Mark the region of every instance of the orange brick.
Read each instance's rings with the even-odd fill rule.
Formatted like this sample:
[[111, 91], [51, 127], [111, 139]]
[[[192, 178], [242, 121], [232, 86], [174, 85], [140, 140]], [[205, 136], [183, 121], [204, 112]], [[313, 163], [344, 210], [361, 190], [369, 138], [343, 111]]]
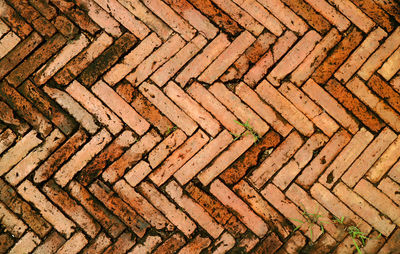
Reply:
[[261, 100], [259, 96], [249, 87], [245, 83], [241, 82], [235, 88], [235, 93], [248, 105], [262, 118], [273, 128], [283, 136], [286, 137], [290, 132], [294, 128], [282, 117], [272, 108], [267, 104]]
[[88, 47], [81, 52], [73, 59], [69, 62], [53, 77], [55, 81], [59, 84], [64, 85], [68, 84], [75, 78], [96, 59], [103, 52], [111, 45], [113, 41], [112, 38], [105, 33], [101, 33]]
[[181, 207], [203, 228], [214, 238], [218, 238], [220, 234], [224, 231], [224, 228], [215, 221], [198, 203], [194, 202], [191, 198], [184, 194], [183, 193], [183, 189], [174, 181], [172, 181], [167, 184], [165, 189], [167, 194]]
[[285, 119], [303, 134], [307, 136], [311, 136], [314, 131], [314, 127], [312, 122], [303, 114], [278, 91], [270, 84], [265, 79], [256, 89], [256, 91], [260, 96], [263, 99], [269, 104], [275, 108]]
[[123, 125], [120, 119], [109, 109], [98, 99], [88, 90], [84, 87], [77, 81], [75, 80], [66, 88], [66, 92], [82, 105], [83, 107], [91, 113], [102, 123], [108, 128], [111, 133], [115, 135], [119, 133], [122, 129]]
[[174, 152], [161, 164], [161, 166], [156, 169], [150, 174], [149, 178], [158, 186], [159, 186], [165, 182], [181, 167], [195, 154], [201, 149], [201, 147], [205, 145], [209, 139], [207, 135], [202, 131], [200, 130], [193, 135], [193, 136], [188, 139]]
[[234, 115], [229, 111], [226, 108], [222, 103], [215, 98], [213, 94], [208, 91], [205, 87], [197, 82], [194, 82], [186, 91], [208, 111], [215, 116], [216, 119], [226, 128], [233, 133], [242, 133], [245, 129], [241, 126], [234, 122], [238, 119]]
[[63, 191], [61, 187], [56, 184], [53, 180], [48, 181], [42, 188], [44, 192], [49, 198], [52, 201], [57, 205], [81, 227], [90, 237], [94, 238], [100, 230], [100, 225], [85, 211], [83, 207], [78, 204], [71, 198], [67, 192]]
[[190, 236], [196, 228], [196, 224], [180, 210], [177, 209], [173, 203], [172, 203], [152, 185], [147, 182], [142, 182], [138, 187], [138, 191], [145, 197], [173, 223], [179, 229], [187, 236]]
[[390, 178], [388, 177], [384, 177], [386, 178], [383, 178], [377, 187], [384, 193], [389, 197], [396, 203], [399, 205], [400, 205], [400, 197], [398, 191], [400, 187], [400, 185], [398, 184]]
[[127, 231], [125, 232], [119, 236], [117, 240], [103, 252], [101, 252], [105, 254], [118, 253], [125, 253], [136, 244], [136, 239], [134, 235], [130, 232]]
[[333, 6], [329, 5], [325, 0], [321, 1], [313, 0], [304, 0], [307, 2], [318, 12], [331, 23], [337, 27], [340, 32], [342, 32], [346, 30], [350, 25], [351, 24], [348, 19], [337, 11], [336, 10]]
[[328, 137], [327, 137], [321, 133], [315, 133], [310, 137], [296, 153], [293, 157], [277, 174], [273, 179], [273, 183], [283, 191], [308, 163], [313, 157], [314, 152], [323, 146], [328, 141]]
[[400, 115], [395, 112], [390, 106], [386, 104], [386, 102], [379, 98], [368, 89], [368, 88], [359, 78], [355, 77], [350, 81], [345, 86], [363, 102], [368, 106], [391, 127], [396, 131], [400, 131]]
[[359, 181], [372, 165], [376, 162], [391, 143], [395, 140], [396, 136], [389, 128], [384, 128], [380, 133], [377, 138], [374, 139], [371, 143], [359, 157], [352, 165], [342, 177], [342, 181], [344, 181], [348, 186], [353, 187]]
[[198, 54], [178, 75], [175, 80], [183, 87], [186, 85], [191, 78], [195, 78], [203, 72], [207, 67], [209, 65], [227, 48], [230, 43], [225, 34], [221, 33], [204, 48], [202, 53]]
[[100, 181], [97, 181], [90, 185], [89, 189], [93, 194], [98, 199], [109, 209], [123, 221], [134, 233], [140, 237], [143, 237], [146, 231], [149, 226], [149, 224], [119, 197], [110, 189], [106, 185]]
[[139, 45], [125, 56], [120, 63], [115, 64], [110, 70], [105, 73], [103, 78], [109, 85], [113, 86], [117, 83], [130, 72], [142, 62], [156, 47], [160, 46], [161, 41], [154, 32], [152, 33], [144, 39]]
[[156, 246], [162, 242], [162, 240], [160, 236], [156, 235], [152, 236], [153, 235], [148, 235], [144, 241], [143, 243], [138, 244], [132, 249], [131, 253], [135, 254], [144, 253], [151, 253], [153, 249], [155, 249]]
[[252, 135], [248, 135], [234, 142], [223, 152], [216, 158], [210, 166], [200, 172], [197, 177], [203, 185], [207, 185], [215, 178], [221, 173], [240, 156], [254, 143], [254, 138]]
[[383, 63], [399, 46], [400, 44], [400, 28], [397, 28], [390, 36], [386, 38], [385, 42], [382, 44], [380, 46], [363, 65], [359, 71], [358, 70], [358, 75], [365, 80], [368, 80], [371, 76]]
[[168, 254], [177, 253], [177, 252], [185, 243], [186, 242], [184, 238], [181, 234], [177, 233], [176, 233], [170, 237], [162, 244], [152, 253], [157, 254]]
[[398, 249], [398, 245], [400, 238], [400, 231], [398, 228], [393, 234], [387, 241], [385, 245], [382, 247], [378, 253], [381, 254], [393, 252], [396, 252]]
[[58, 15], [53, 21], [54, 26], [55, 26], [60, 33], [69, 39], [73, 39], [75, 36], [79, 31], [78, 27], [73, 23], [66, 17], [62, 15]]
[[192, 135], [197, 128], [197, 124], [188, 116], [182, 111], [167, 97], [155, 86], [151, 84], [144, 82], [139, 88], [139, 89], [147, 99], [151, 102], [163, 113], [173, 122], [188, 135]]
[[343, 149], [336, 158], [320, 177], [318, 181], [328, 188], [331, 188], [336, 182], [343, 174], [352, 164], [359, 156], [372, 140], [374, 136], [369, 132], [362, 127], [359, 132], [356, 133], [347, 145]]
[[88, 242], [88, 241], [85, 236], [82, 232], [77, 232], [60, 247], [57, 251], [57, 253], [64, 254], [73, 253], [77, 253], [82, 249], [85, 247]]
[[279, 90], [289, 101], [295, 105], [295, 107], [305, 114], [308, 118], [328, 136], [332, 136], [339, 128], [339, 126], [325, 111], [325, 109], [322, 109], [318, 106], [306, 95], [299, 89], [290, 82], [285, 82], [280, 86]]
[[206, 248], [210, 245], [211, 241], [209, 238], [200, 236], [201, 235], [197, 235], [194, 239], [182, 248], [178, 253], [181, 254], [200, 254], [201, 251]]
[[394, 17], [397, 22], [400, 22], [400, 18], [398, 16], [400, 12], [400, 9], [396, 1], [391, 1], [393, 0], [386, 1], [379, 0], [375, 1], [378, 5], [382, 7], [387, 13]]
[[232, 235], [227, 232], [225, 232], [218, 240], [214, 242], [215, 249], [214, 252], [217, 253], [225, 253], [227, 252], [234, 247], [235, 243], [235, 239]]
[[112, 243], [110, 239], [108, 238], [104, 232], [100, 232], [95, 239], [82, 250], [82, 253], [84, 254], [97, 253], [101, 253]]
[[62, 234], [69, 238], [75, 230], [75, 223], [67, 218], [49, 201], [47, 199], [29, 180], [26, 180], [22, 183], [21, 183], [17, 189], [18, 193], [26, 200], [33, 203], [37, 209], [39, 209], [41, 214], [48, 222], [52, 224], [57, 231]]
[[286, 240], [280, 250], [280, 251], [277, 252], [277, 254], [284, 253], [288, 253], [292, 254], [299, 253], [303, 248], [306, 244], [306, 238], [299, 232], [295, 232], [290, 238]]
[[357, 122], [352, 118], [340, 104], [323, 89], [316, 83], [311, 79], [306, 82], [306, 83], [302, 88], [304, 92], [310, 96], [314, 100], [329, 114], [336, 120], [345, 128], [349, 130], [353, 135], [358, 131], [359, 127]]
[[321, 40], [321, 36], [313, 30], [312, 30], [307, 33], [301, 39], [285, 56], [271, 71], [267, 77], [268, 80], [275, 86], [280, 86], [280, 82], [300, 64], [310, 53], [318, 42]]
[[123, 200], [131, 207], [135, 209], [135, 211], [147, 221], [148, 221], [150, 225], [158, 230], [164, 229], [168, 231], [173, 231], [174, 227], [169, 220], [165, 218], [163, 214], [159, 211], [151, 204], [144, 197], [138, 193], [124, 180], [120, 180], [115, 184], [113, 188], [116, 192], [121, 198]]
[[362, 65], [373, 52], [377, 49], [380, 44], [379, 42], [388, 35], [382, 28], [378, 27], [369, 34], [358, 47], [340, 67], [335, 73], [334, 75], [339, 81], [343, 82], [347, 82], [351, 77]]
[[341, 36], [336, 28], [332, 28], [319, 42], [312, 50], [297, 67], [290, 75], [290, 80], [295, 84], [300, 87], [318, 67], [328, 55], [329, 50], [330, 50], [341, 40]]
[[209, 134], [214, 137], [218, 134], [220, 130], [220, 126], [218, 121], [213, 118], [210, 113], [209, 113], [195, 101], [183, 90], [175, 83], [172, 81], [170, 81], [167, 86], [163, 89], [166, 95], [173, 101], [190, 117], [195, 121]]
[[132, 186], [134, 187], [140, 183], [152, 170], [149, 164], [146, 162], [142, 160], [143, 161], [138, 162], [133, 168], [126, 173], [124, 177], [127, 182]]
[[371, 182], [375, 183], [379, 182], [382, 177], [386, 174], [396, 162], [399, 159], [400, 155], [398, 152], [400, 145], [400, 136], [398, 136], [389, 146], [385, 151], [385, 152], [381, 154], [379, 158], [369, 170], [366, 175], [366, 176]]
[[396, 225], [392, 224], [390, 220], [384, 217], [379, 216], [379, 212], [370, 205], [363, 199], [342, 183], [338, 183], [333, 190], [333, 191], [341, 200], [359, 215], [380, 232], [387, 237], [395, 229]]
[[266, 223], [262, 219], [252, 212], [252, 210], [239, 198], [220, 181], [216, 179], [210, 186], [210, 192], [214, 195], [226, 206], [233, 210], [238, 214], [238, 218], [257, 235], [262, 238], [268, 231], [268, 227]]
[[268, 152], [278, 145], [281, 140], [280, 136], [274, 131], [270, 131], [264, 136], [254, 145], [229, 167], [219, 176], [226, 184], [230, 185], [236, 183], [244, 176], [254, 167], [258, 164], [262, 156], [268, 155]]
[[[94, 1], [105, 10], [128, 30], [140, 39], [144, 39], [151, 30], [145, 25], [138, 19], [137, 19], [126, 9], [116, 0], [111, 0], [106, 3], [102, 1], [96, 0]], [[90, 9], [88, 14], [90, 17]]]
[[95, 197], [91, 194], [81, 185], [75, 181], [71, 181], [71, 183], [67, 186], [67, 190], [71, 195], [73, 197], [83, 206], [84, 206], [88, 213], [90, 213], [104, 228], [111, 236], [115, 238], [119, 236], [123, 232], [126, 227], [115, 215], [108, 210], [99, 202], [95, 201]]
[[266, 252], [267, 251], [276, 252], [282, 245], [282, 243], [277, 235], [273, 232], [272, 232], [269, 236], [262, 240], [260, 243], [253, 251], [256, 254], [261, 254]]
[[249, 177], [250, 182], [259, 190], [290, 158], [300, 147], [304, 142], [300, 135], [296, 132], [292, 132], [272, 153], [269, 157], [262, 162], [251, 174]]
[[208, 90], [226, 107], [234, 114], [239, 118], [242, 123], [248, 123], [260, 137], [264, 135], [269, 129], [269, 126], [250, 108], [245, 104], [241, 102], [240, 98], [235, 95], [226, 88], [224, 84], [217, 82], [212, 85]]
[[307, 189], [314, 183], [322, 172], [327, 168], [330, 163], [336, 156], [346, 145], [350, 141], [351, 137], [349, 133], [342, 129], [340, 129], [329, 141], [319, 153], [302, 172], [295, 182], [299, 184], [303, 187]]
[[255, 212], [268, 223], [268, 225], [271, 229], [275, 229], [284, 238], [290, 235], [291, 229], [286, 223], [284, 217], [279, 213], [270, 205], [263, 199], [261, 195], [246, 182], [242, 180], [232, 188], [236, 193], [240, 197], [249, 204], [250, 208]]
[[4, 22], [16, 33], [18, 34], [18, 36], [23, 38], [24, 39], [30, 34], [33, 29], [32, 28], [29, 24], [24, 21], [22, 17], [19, 16], [15, 10], [4, 1], [3, 0], [0, 4], [0, 5], [2, 12], [2, 17], [4, 18]]
[[382, 98], [386, 100], [386, 102], [398, 112], [400, 112], [400, 96], [394, 89], [378, 76], [377, 75], [373, 75], [367, 83], [368, 87], [370, 88], [378, 95]]
[[[21, 136], [25, 135], [30, 128], [28, 124], [22, 119], [19, 118], [9, 106], [5, 103], [6, 102], [0, 101], [0, 118], [2, 122], [3, 123], [8, 125], [11, 129], [13, 131], [17, 134]], [[5, 130], [6, 126], [2, 124], [1, 130]]]
[[256, 39], [248, 32], [244, 31], [216, 58], [214, 62], [210, 64], [206, 70], [200, 75], [198, 79], [203, 82], [211, 84], [221, 76], [228, 68]]
[[375, 21], [380, 26], [386, 30], [386, 31], [391, 32], [395, 27], [393, 20], [391, 20], [389, 16], [377, 3], [372, 0], [362, 0], [358, 1], [354, 1], [353, 3], [358, 6], [361, 10]]
[[95, 156], [112, 140], [111, 136], [106, 130], [102, 129], [84, 146], [66, 163], [58, 170], [54, 176], [55, 180], [60, 186], [64, 187], [74, 176], [78, 172]]
[[149, 151], [160, 141], [161, 137], [153, 130], [152, 130], [146, 134], [137, 142], [130, 147], [119, 159], [114, 162], [107, 168], [105, 170], [102, 174], [103, 179], [108, 182], [113, 183], [115, 182], [124, 175], [126, 170], [134, 165], [141, 160], [144, 155]]

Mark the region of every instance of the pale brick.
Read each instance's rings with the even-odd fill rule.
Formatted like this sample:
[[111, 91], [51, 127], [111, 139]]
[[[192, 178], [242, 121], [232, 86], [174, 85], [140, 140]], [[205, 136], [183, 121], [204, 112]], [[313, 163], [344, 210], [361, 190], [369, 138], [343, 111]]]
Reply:
[[183, 189], [174, 181], [168, 183], [165, 189], [166, 193], [181, 207], [202, 227], [214, 238], [218, 238], [220, 234], [224, 231], [224, 228], [213, 219], [201, 206], [190, 198], [190, 197], [183, 193]]
[[247, 135], [241, 139], [236, 141], [230, 145], [227, 149], [216, 158], [210, 166], [199, 173], [198, 178], [203, 185], [207, 185], [215, 178], [221, 173], [240, 156], [254, 143], [254, 139], [251, 135]]
[[130, 72], [142, 62], [143, 62], [146, 57], [151, 54], [153, 50], [157, 47], [161, 45], [161, 41], [154, 32], [149, 35], [143, 41], [123, 58], [121, 62], [113, 66], [110, 70], [105, 73], [103, 77], [104, 81], [113, 86], [126, 76]]
[[339, 128], [339, 126], [325, 111], [325, 109], [322, 109], [318, 106], [306, 95], [299, 89], [290, 82], [285, 82], [279, 87], [279, 92], [286, 97], [289, 101], [295, 105], [295, 107], [305, 114], [308, 118], [328, 136], [332, 136]]
[[103, 81], [99, 81], [90, 89], [107, 105], [130, 127], [134, 130], [137, 134], [142, 135], [150, 128], [150, 124], [142, 117], [123, 99], [111, 88]]
[[301, 175], [297, 178], [296, 183], [301, 184], [303, 188], [308, 188], [317, 180], [319, 176], [337, 155], [346, 145], [350, 141], [351, 137], [349, 133], [342, 129], [333, 136], [320, 152], [302, 172]]
[[312, 51], [316, 44], [320, 41], [321, 37], [316, 31], [312, 30], [305, 34], [302, 38], [285, 56], [272, 70], [266, 78], [275, 86], [279, 86], [282, 79], [283, 79], [297, 67], [307, 56]]
[[150, 166], [147, 162], [143, 161], [141, 161], [135, 165], [132, 169], [128, 171], [124, 177], [129, 184], [134, 187], [142, 181], [151, 171], [152, 170]]
[[346, 205], [375, 228], [384, 235], [387, 236], [393, 231], [396, 226], [388, 219], [386, 217], [380, 216], [379, 212], [366, 202], [365, 200], [355, 193], [344, 184], [342, 183], [338, 183], [333, 190], [334, 194], [340, 198]]
[[[241, 102], [240, 98], [235, 95], [225, 87], [226, 86], [222, 83], [217, 82], [208, 89], [217, 99], [233, 113], [239, 118], [242, 123], [248, 123], [260, 137], [264, 135], [269, 129], [269, 126], [249, 107], [245, 104]], [[234, 134], [239, 134], [238, 132]]]
[[363, 151], [368, 145], [372, 140], [374, 136], [369, 132], [363, 128], [358, 132], [357, 132], [346, 146], [338, 155], [332, 163], [324, 172], [319, 179], [319, 182], [323, 184], [326, 188], [331, 188], [342, 175], [351, 165]]
[[229, 67], [256, 39], [247, 31], [245, 31], [238, 36], [215, 60], [214, 62], [210, 64], [206, 70], [200, 75], [199, 80], [206, 83], [212, 83], [220, 77]]
[[212, 140], [201, 150], [180, 168], [173, 176], [183, 185], [190, 181], [195, 175], [199, 172], [217, 156], [231, 143], [233, 139], [231, 135], [228, 131], [224, 130], [214, 139]]
[[178, 35], [176, 34], [169, 39], [169, 40], [162, 44], [160, 48], [159, 48], [153, 53], [138, 65], [135, 70], [125, 78], [135, 86], [138, 86], [144, 81], [157, 69], [163, 64], [171, 57], [177, 53], [185, 44], [185, 41]]
[[300, 135], [296, 132], [292, 132], [272, 153], [269, 157], [262, 162], [259, 167], [255, 169], [249, 177], [250, 182], [253, 183], [256, 188], [260, 189], [290, 158], [300, 147], [304, 142]]
[[6, 129], [5, 131], [0, 134], [0, 155], [12, 145], [17, 138], [17, 137], [13, 132], [11, 129]]
[[396, 134], [387, 127], [380, 132], [380, 133], [357, 159], [346, 172], [342, 177], [342, 181], [346, 183], [350, 187], [354, 187], [355, 185], [378, 159], [387, 148], [396, 138]]
[[384, 175], [388, 172], [397, 161], [399, 159], [400, 155], [399, 151], [400, 149], [400, 136], [397, 136], [397, 138], [390, 145], [369, 170], [366, 175], [366, 176], [371, 182], [375, 183], [379, 182]]
[[345, 109], [330, 95], [315, 82], [310, 78], [302, 88], [305, 93], [307, 94], [323, 108], [329, 114], [345, 128], [349, 130], [353, 135], [359, 130], [358, 124], [352, 117], [351, 115], [347, 113]]
[[297, 67], [290, 75], [290, 80], [298, 86], [301, 86], [317, 68], [323, 61], [327, 57], [328, 53], [336, 44], [340, 42], [341, 36], [336, 28], [332, 28], [320, 41], [314, 48]]
[[123, 176], [126, 170], [134, 165], [141, 160], [143, 156], [155, 146], [162, 138], [153, 130], [152, 130], [146, 134], [139, 141], [134, 144], [117, 160], [112, 164], [103, 172], [102, 176], [104, 180], [113, 183]]
[[161, 67], [151, 76], [151, 80], [155, 82], [158, 86], [162, 86], [177, 73], [179, 69], [183, 66], [202, 49], [207, 42], [203, 36], [199, 35], [187, 44], [174, 56], [166, 63]]
[[393, 235], [387, 240], [386, 244], [382, 247], [378, 253], [379, 254], [392, 253], [396, 253], [397, 250], [398, 252], [398, 245], [400, 238], [400, 229], [397, 229]]
[[175, 31], [179, 34], [187, 41], [193, 38], [196, 32], [196, 30], [187, 22], [183, 19], [176, 13], [166, 4], [160, 0], [143, 0], [143, 3], [161, 19], [171, 27]]
[[365, 33], [368, 34], [371, 29], [375, 26], [375, 23], [365, 14], [356, 6], [349, 0], [328, 0], [329, 3], [336, 8], [342, 13], [353, 23]]
[[210, 192], [215, 196], [226, 206], [235, 211], [238, 217], [248, 228], [254, 232], [257, 236], [262, 237], [268, 232], [268, 228], [267, 224], [250, 209], [246, 203], [245, 203], [237, 196], [226, 186], [219, 180], [215, 180], [210, 186]]
[[79, 233], [76, 233], [57, 250], [57, 254], [74, 254], [79, 253], [79, 251], [85, 247], [88, 242], [88, 241], [85, 236], [82, 232], [77, 232]]
[[101, 253], [112, 243], [111, 241], [104, 232], [100, 232], [95, 239], [83, 249], [82, 254]]
[[217, 37], [206, 46], [201, 54], [197, 55], [178, 75], [175, 79], [183, 88], [191, 78], [195, 78], [199, 75], [227, 48], [230, 43], [227, 37], [224, 33], [220, 33]]
[[303, 35], [307, 30], [308, 29], [308, 25], [289, 8], [283, 4], [280, 0], [258, 0], [258, 1], [283, 23], [286, 26], [291, 30], [299, 34], [299, 35]]
[[101, 122], [106, 125], [110, 132], [115, 135], [121, 131], [123, 127], [123, 123], [121, 121], [112, 111], [102, 104], [100, 100], [98, 99], [77, 81], [75, 79], [66, 89], [66, 91], [87, 110], [94, 115]]
[[214, 3], [231, 17], [242, 26], [247, 30], [254, 34], [256, 36], [257, 36], [262, 32], [263, 28], [263, 26], [251, 16], [246, 12], [243, 10], [230, 0], [213, 0]]
[[213, 250], [213, 254], [221, 254], [226, 253], [235, 246], [235, 239], [232, 235], [227, 232], [223, 233], [221, 236], [213, 245], [217, 247]]
[[16, 216], [17, 215], [8, 210], [6, 206], [1, 202], [0, 203], [0, 221], [2, 226], [9, 232], [14, 236], [18, 238], [22, 237], [22, 236], [27, 229], [27, 225]]
[[272, 108], [261, 100], [257, 94], [243, 82], [240, 82], [235, 88], [235, 93], [247, 104], [261, 117], [269, 124], [278, 132], [284, 137], [288, 135], [293, 128], [293, 127]]
[[48, 87], [44, 85], [43, 90], [53, 99], [65, 110], [73, 116], [82, 126], [85, 129], [91, 134], [95, 134], [100, 127], [96, 123], [92, 115], [87, 112], [82, 106], [72, 98], [69, 94], [55, 88]]
[[97, 154], [112, 140], [111, 135], [104, 129], [99, 132], [85, 145], [65, 164], [58, 170], [54, 177], [56, 182], [63, 187], [72, 179], [74, 175], [78, 172]]
[[38, 133], [34, 130], [32, 130], [28, 133], [18, 142], [5, 153], [1, 156], [0, 161], [0, 175], [4, 175], [6, 173], [15, 165], [27, 155], [29, 151], [38, 145], [42, 142], [42, 140], [38, 138]]
[[0, 37], [4, 37], [2, 36], [7, 33], [10, 29], [3, 21], [0, 21]]
[[40, 239], [35, 233], [31, 232], [27, 232], [23, 237], [19, 239], [19, 240], [13, 247], [8, 253], [10, 254], [29, 253], [38, 245], [39, 245], [41, 241]]
[[312, 122], [303, 114], [278, 91], [270, 84], [265, 79], [261, 84], [257, 86], [256, 91], [265, 101], [273, 107], [292, 125], [300, 132], [304, 135], [311, 136], [314, 131], [314, 127]]
[[400, 193], [398, 193], [399, 188], [400, 190], [400, 185], [398, 184], [389, 177], [386, 177], [382, 179], [378, 186], [379, 189], [389, 197], [396, 203], [400, 206]]
[[226, 109], [226, 107], [219, 101], [203, 86], [197, 82], [194, 82], [186, 91], [208, 111], [215, 116], [216, 119], [221, 122], [221, 124], [231, 132], [234, 133], [242, 133], [245, 129], [244, 127], [236, 123], [237, 120], [236, 116]]
[[349, 81], [346, 85], [347, 88], [369, 107], [390, 126], [396, 131], [400, 131], [400, 115], [398, 114], [388, 105], [381, 99], [371, 92], [368, 88], [359, 78], [355, 77], [355, 78]]
[[5, 178], [7, 182], [14, 186], [21, 182], [25, 177], [29, 174], [43, 161], [65, 140], [65, 136], [56, 128], [43, 142], [42, 144], [34, 149], [10, 171], [6, 174]]
[[9, 52], [19, 43], [21, 39], [13, 32], [9, 32], [2, 38], [0, 37], [1, 38], [0, 43], [0, 59], [4, 57]]
[[165, 182], [195, 154], [201, 149], [201, 147], [205, 145], [209, 139], [207, 135], [202, 131], [200, 130], [193, 135], [193, 136], [186, 140], [184, 144], [182, 145], [165, 160], [162, 165], [152, 172], [149, 177], [158, 187]]
[[54, 253], [64, 244], [65, 240], [57, 231], [53, 231], [53, 232], [49, 234], [44, 242], [43, 242], [34, 250], [33, 254], [40, 254], [47, 253], [52, 254]]
[[136, 254], [147, 253], [151, 253], [153, 249], [155, 249], [156, 246], [162, 242], [162, 238], [160, 236], [156, 235], [148, 235], [142, 244], [138, 244], [127, 254]]
[[175, 83], [172, 81], [163, 89], [166, 95], [179, 106], [182, 110], [202, 127], [209, 134], [214, 137], [218, 134], [220, 130], [220, 126], [218, 121], [213, 118], [210, 113], [209, 113], [195, 101], [182, 89]]
[[246, 82], [249, 86], [254, 87], [268, 72], [269, 68], [275, 64], [297, 40], [297, 36], [291, 31], [287, 30], [282, 36], [278, 38], [276, 42], [271, 49], [266, 52], [260, 59], [247, 73], [244, 77], [244, 82]]
[[[94, 0], [98, 4], [125, 27], [133, 34], [139, 38], [143, 40], [150, 31], [151, 30], [139, 20], [137, 19], [126, 9], [116, 0], [109, 0], [106, 2], [99, 0]], [[90, 16], [90, 11], [89, 14]]]
[[188, 116], [182, 111], [167, 97], [155, 86], [151, 84], [144, 82], [139, 88], [139, 89], [147, 99], [151, 102], [165, 115], [174, 123], [188, 135], [192, 135], [197, 128], [197, 124]]
[[189, 236], [193, 233], [196, 228], [196, 224], [181, 211], [162, 194], [152, 185], [146, 182], [142, 182], [139, 186], [138, 189], [141, 193], [144, 196], [158, 209], [174, 224], [187, 236]]
[[61, 51], [46, 64], [37, 71], [34, 77], [34, 80], [37, 85], [41, 85], [45, 83], [59, 70], [65, 65], [75, 56], [85, 48], [89, 44], [89, 40], [87, 39], [85, 35], [81, 34], [77, 39], [72, 41], [65, 46]]
[[322, 185], [317, 183], [312, 186], [310, 190], [311, 196], [315, 199], [328, 210], [336, 217], [339, 218], [343, 217], [351, 221], [363, 232], [367, 234], [371, 231], [372, 228], [365, 221], [359, 217], [350, 209], [337, 197], [331, 192]]
[[328, 141], [328, 137], [327, 137], [321, 133], [316, 133], [312, 135], [296, 153], [293, 157], [277, 174], [273, 179], [273, 183], [283, 191], [290, 183], [300, 172], [308, 163], [312, 158], [315, 151], [323, 146]]
[[158, 230], [165, 229], [171, 232], [174, 228], [174, 225], [165, 218], [163, 214], [159, 211], [152, 205], [141, 195], [134, 190], [128, 183], [123, 180], [120, 180], [115, 184], [113, 188], [123, 200], [133, 208], [135, 209], [137, 213], [150, 223], [150, 225]]
[[150, 11], [149, 10], [140, 0], [118, 0], [118, 2], [124, 6], [130, 12], [138, 18], [144, 23], [151, 29], [156, 32], [159, 37], [163, 39], [163, 41], [167, 40], [173, 31], [166, 24]]
[[318, 12], [331, 23], [337, 27], [340, 32], [343, 32], [350, 26], [351, 22], [344, 16], [337, 11], [334, 7], [330, 5], [324, 0], [304, 0], [307, 2]]
[[387, 60], [378, 71], [378, 73], [382, 75], [386, 80], [390, 80], [400, 69], [400, 64], [399, 66], [400, 60], [400, 48], [398, 48]]
[[68, 238], [70, 237], [75, 230], [76, 225], [62, 214], [52, 203], [48, 201], [44, 195], [28, 180], [25, 180], [17, 189], [18, 193], [27, 201], [33, 203], [35, 207], [39, 210], [44, 219], [51, 223], [57, 231]]
[[335, 73], [334, 75], [339, 81], [343, 82], [347, 82], [352, 76], [361, 66], [373, 52], [377, 49], [380, 44], [379, 42], [388, 35], [382, 28], [378, 27], [369, 34], [360, 45], [349, 57], [340, 67]]
[[361, 181], [355, 186], [354, 191], [375, 207], [375, 208], [388, 217], [396, 224], [399, 226], [400, 224], [400, 207], [395, 204], [391, 199], [381, 192], [374, 186], [368, 181], [361, 179]]
[[206, 248], [210, 245], [211, 241], [209, 238], [200, 236], [201, 235], [197, 235], [194, 239], [182, 248], [178, 253], [179, 254], [200, 254], [201, 251]]
[[366, 61], [358, 72], [358, 75], [365, 80], [368, 80], [372, 75], [383, 63], [400, 45], [400, 27], [399, 27], [394, 31], [393, 31], [391, 35], [387, 38], [383, 44], [381, 44], [379, 48], [375, 51], [373, 55], [371, 55], [367, 61]]

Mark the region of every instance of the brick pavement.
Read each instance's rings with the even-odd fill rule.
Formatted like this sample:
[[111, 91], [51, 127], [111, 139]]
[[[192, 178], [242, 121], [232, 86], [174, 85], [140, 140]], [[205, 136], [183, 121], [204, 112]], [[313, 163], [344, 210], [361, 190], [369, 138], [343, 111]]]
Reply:
[[395, 0], [0, 0], [0, 253], [268, 253], [400, 253], [400, 3]]

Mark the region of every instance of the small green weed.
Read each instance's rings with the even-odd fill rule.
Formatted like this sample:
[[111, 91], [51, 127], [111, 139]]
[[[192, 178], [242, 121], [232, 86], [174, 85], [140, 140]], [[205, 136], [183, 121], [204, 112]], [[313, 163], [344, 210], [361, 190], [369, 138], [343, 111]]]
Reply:
[[240, 134], [231, 133], [231, 135], [233, 135], [235, 137], [234, 140], [237, 140], [249, 134], [251, 134], [254, 138], [254, 143], [257, 143], [260, 139], [259, 135], [255, 132], [254, 128], [250, 125], [248, 121], [247, 121], [244, 123], [243, 123], [239, 121], [235, 120], [236, 123], [242, 126], [246, 129], [246, 131]]
[[172, 133], [177, 129], [177, 126], [175, 126], [171, 128], [168, 128], [166, 132], [165, 131], [165, 136], [167, 136]]
[[[352, 226], [347, 226], [345, 229], [347, 233], [351, 236], [353, 242], [359, 254], [362, 254], [360, 248], [357, 243], [357, 239], [361, 241], [363, 247], [365, 245], [365, 241], [369, 238], [365, 235], [367, 234], [363, 232], [356, 226], [350, 225]], [[344, 226], [344, 218], [343, 216], [340, 218], [335, 217], [334, 220], [335, 223], [343, 224]], [[378, 237], [382, 236], [381, 235], [380, 233]]]

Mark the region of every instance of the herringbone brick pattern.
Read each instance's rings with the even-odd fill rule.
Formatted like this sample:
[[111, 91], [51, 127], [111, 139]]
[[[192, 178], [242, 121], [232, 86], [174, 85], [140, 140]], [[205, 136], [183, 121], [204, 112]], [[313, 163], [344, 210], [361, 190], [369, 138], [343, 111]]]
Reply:
[[400, 3], [396, 0], [0, 0], [0, 253], [277, 253], [400, 253]]

